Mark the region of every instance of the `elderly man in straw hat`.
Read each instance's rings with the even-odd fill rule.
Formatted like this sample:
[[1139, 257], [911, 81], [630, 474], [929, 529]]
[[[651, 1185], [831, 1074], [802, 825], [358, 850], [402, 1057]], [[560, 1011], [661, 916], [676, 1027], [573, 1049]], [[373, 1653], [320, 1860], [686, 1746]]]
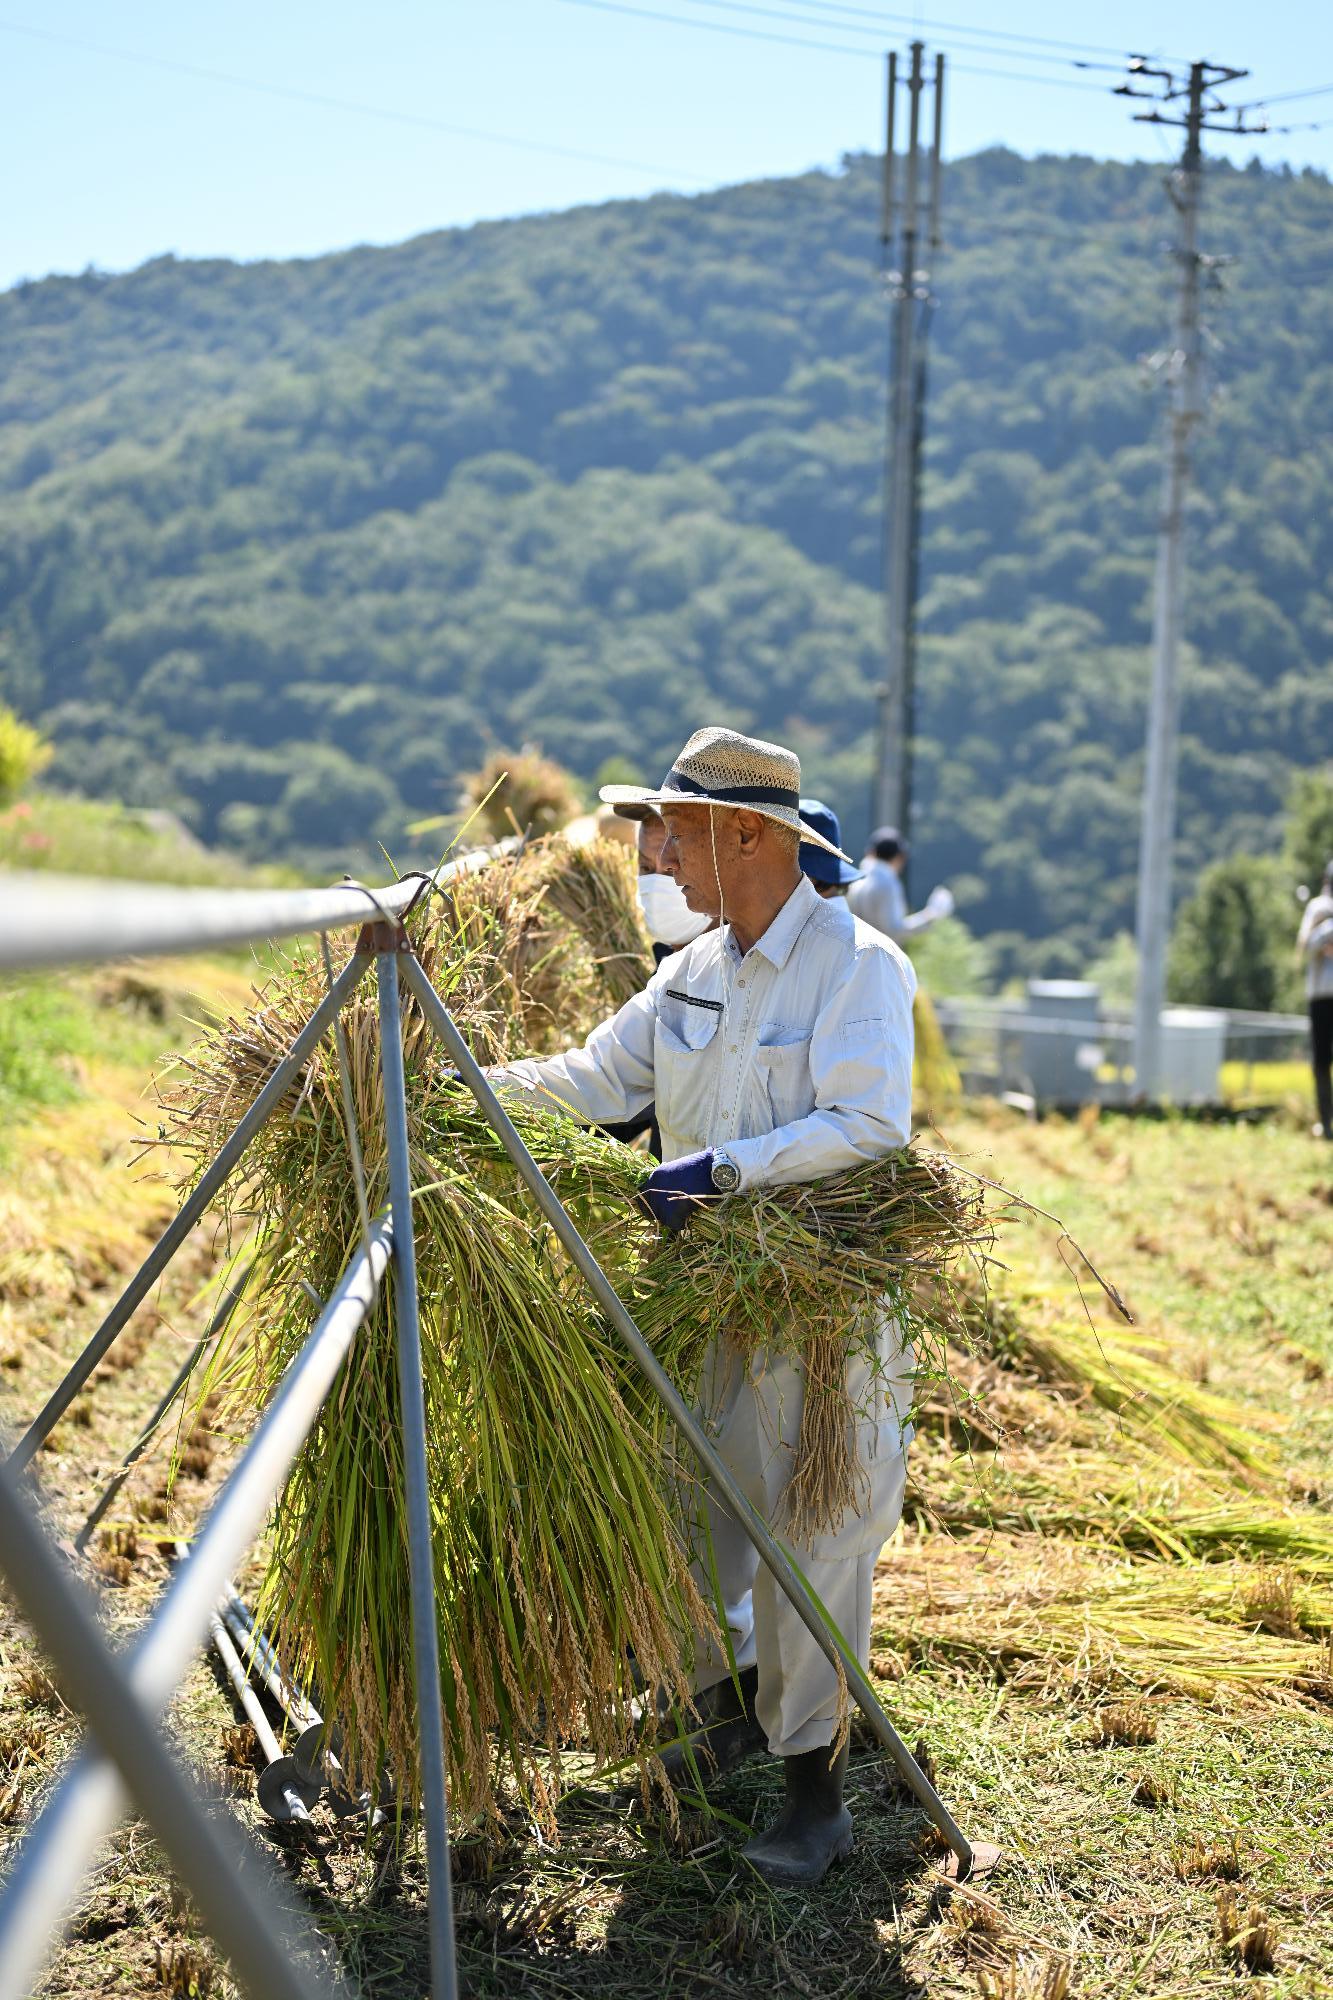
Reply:
[[[550, 1093], [588, 1122], [625, 1120], [656, 1100], [664, 1160], [646, 1182], [645, 1201], [665, 1229], [680, 1229], [698, 1199], [742, 1198], [751, 1187], [818, 1180], [903, 1145], [909, 1137], [914, 973], [894, 943], [818, 895], [797, 864], [802, 837], [840, 856], [835, 845], [800, 819], [800, 762], [787, 749], [713, 726], [692, 735], [659, 788], [605, 787], [607, 803], [660, 812], [667, 832], [660, 860], [692, 910], [715, 921], [707, 932], [664, 961], [645, 989], [573, 1052], [508, 1067], [513, 1082]], [[786, 1798], [777, 1820], [744, 1849], [755, 1869], [774, 1883], [815, 1883], [852, 1848], [852, 1819], [843, 1802], [847, 1745], [834, 1749], [840, 1699], [836, 1676], [740, 1530], [721, 1507], [706, 1499], [712, 1563], [725, 1610], [730, 1656], [702, 1644], [693, 1671], [702, 1729], [664, 1760], [675, 1779], [722, 1773], [765, 1746], [783, 1760]], [[828, 1531], [795, 1543], [793, 1552], [813, 1590], [864, 1663], [869, 1647], [872, 1578], [877, 1554], [899, 1519], [904, 1491], [912, 1360], [902, 1327], [886, 1316], [876, 1335], [849, 1345], [848, 1382], [855, 1418], [861, 1504]], [[762, 1515], [793, 1542], [784, 1511], [804, 1393], [798, 1330], [775, 1326], [772, 1348], [748, 1362], [720, 1339], [705, 1372], [703, 1411], [719, 1450]]]

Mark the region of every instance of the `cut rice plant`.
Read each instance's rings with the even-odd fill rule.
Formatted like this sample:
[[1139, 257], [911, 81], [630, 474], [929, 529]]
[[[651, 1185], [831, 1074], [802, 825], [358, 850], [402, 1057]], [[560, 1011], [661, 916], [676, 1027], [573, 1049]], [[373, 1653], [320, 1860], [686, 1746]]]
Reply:
[[452, 883], [446, 893], [455, 918], [490, 968], [493, 1018], [506, 1021], [514, 1051], [547, 1053], [579, 1039], [648, 982], [654, 963], [635, 895], [636, 859], [625, 846], [601, 839], [579, 848], [558, 836], [530, 844], [522, 853]]
[[462, 795], [464, 805], [480, 816], [481, 823], [496, 840], [516, 832], [538, 837], [555, 831], [581, 812], [582, 805], [569, 772], [529, 745], [516, 752], [499, 751], [491, 755], [479, 770], [463, 778]]
[[1275, 1970], [1280, 1935], [1271, 1917], [1260, 1904], [1253, 1903], [1242, 1913], [1236, 1893], [1233, 1889], [1224, 1889], [1218, 1892], [1216, 1908], [1219, 1937], [1225, 1954], [1238, 1969], [1253, 1975], [1267, 1974]]
[[1124, 1549], [1178, 1561], [1223, 1562], [1244, 1555], [1290, 1569], [1309, 1581], [1333, 1586], [1333, 1519], [1326, 1512], [1248, 1493], [1216, 1498], [1216, 1479], [1168, 1473], [1159, 1460], [1146, 1460], [1136, 1477], [1127, 1477], [1124, 1453], [1008, 1449], [1001, 1478], [982, 1482], [971, 1465], [952, 1473], [936, 1470], [930, 1512], [939, 1523], [1116, 1543]]
[[1084, 1396], [1120, 1417], [1126, 1428], [1180, 1462], [1247, 1474], [1259, 1482], [1276, 1477], [1276, 1462], [1260, 1433], [1274, 1422], [1190, 1380], [1173, 1368], [1170, 1344], [1163, 1339], [1121, 1329], [1100, 1331], [1088, 1322], [1051, 1325], [1038, 1295], [1028, 1291], [977, 1302], [973, 1315], [974, 1341], [1011, 1368], [1035, 1374], [1041, 1381]]
[[886, 1314], [896, 1318], [914, 1346], [917, 1403], [942, 1388], [953, 1393], [947, 1358], [949, 1340], [966, 1332], [957, 1279], [964, 1269], [974, 1285], [983, 1277], [1003, 1209], [986, 1201], [986, 1186], [938, 1155], [913, 1146], [814, 1184], [755, 1189], [744, 1200], [703, 1204], [682, 1236], [664, 1239], [643, 1268], [634, 1308], [651, 1339], [673, 1328], [703, 1346], [718, 1335], [748, 1359], [766, 1349], [795, 1353], [804, 1363], [805, 1391], [788, 1505], [788, 1524], [801, 1537], [836, 1525], [857, 1502], [859, 1485], [853, 1442], [856, 1416], [846, 1387], [849, 1345], [873, 1353]]
[[[896, 1546], [876, 1578], [874, 1640], [912, 1658], [941, 1658], [980, 1664], [1020, 1682], [1099, 1690], [1181, 1694], [1205, 1703], [1239, 1695], [1327, 1712], [1327, 1651], [1309, 1636], [1285, 1637], [1264, 1630], [1254, 1611], [1254, 1591], [1262, 1572], [1243, 1562], [1210, 1565], [1135, 1561], [1097, 1547], [1026, 1538], [1002, 1541], [988, 1536], [953, 1543], [936, 1536], [919, 1545]], [[1301, 1634], [1328, 1632], [1333, 1610], [1330, 1594], [1310, 1585], [1298, 1599]]]
[[913, 1019], [915, 1035], [913, 1075], [914, 1097], [919, 1107], [924, 1106], [929, 1116], [943, 1112], [962, 1096], [962, 1078], [947, 1042], [936, 1011], [926, 990], [919, 984], [913, 998]]
[[642, 990], [654, 971], [654, 962], [635, 892], [637, 861], [635, 851], [620, 842], [601, 838], [577, 847], [558, 837], [525, 854], [517, 869], [522, 889], [560, 926], [576, 934], [590, 952], [610, 1012]]

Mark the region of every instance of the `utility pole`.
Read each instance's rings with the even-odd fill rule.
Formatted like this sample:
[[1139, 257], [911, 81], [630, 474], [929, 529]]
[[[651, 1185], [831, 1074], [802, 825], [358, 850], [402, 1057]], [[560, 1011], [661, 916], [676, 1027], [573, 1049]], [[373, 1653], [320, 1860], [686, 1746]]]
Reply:
[[[1137, 892], [1138, 973], [1135, 999], [1133, 1053], [1136, 1096], [1151, 1101], [1161, 1084], [1161, 1015], [1166, 995], [1166, 962], [1171, 918], [1180, 700], [1178, 662], [1184, 588], [1184, 518], [1194, 435], [1202, 415], [1201, 384], [1200, 272], [1206, 261], [1197, 250], [1204, 131], [1253, 132], [1267, 128], [1245, 125], [1238, 110], [1227, 127], [1214, 122], [1229, 110], [1216, 99], [1216, 89], [1249, 73], [1209, 62], [1193, 62], [1186, 81], [1135, 56], [1130, 63], [1131, 80], [1116, 87], [1116, 94], [1153, 100], [1155, 109], [1135, 115], [1137, 121], [1183, 128], [1186, 136], [1180, 164], [1168, 185], [1178, 218], [1175, 254], [1179, 279], [1173, 344], [1167, 360], [1170, 401], [1169, 439], [1163, 481], [1153, 604], [1153, 645]], [[1168, 115], [1163, 106], [1180, 106], [1184, 115]], [[1156, 90], [1136, 87], [1145, 80], [1162, 86]]]
[[[921, 215], [922, 95], [929, 85], [924, 72], [924, 43], [913, 41], [906, 78], [900, 78], [897, 52], [888, 55], [886, 133], [882, 192], [881, 247], [884, 274], [892, 305], [884, 500], [883, 576], [886, 618], [886, 669], [881, 691], [872, 821], [896, 825], [907, 839], [912, 811], [912, 745], [915, 717], [915, 611], [920, 500], [920, 470], [924, 425], [926, 341], [932, 302], [928, 269], [918, 262], [923, 234], [930, 254], [939, 248], [940, 178], [945, 56], [935, 56], [933, 82], [933, 126], [926, 211]], [[900, 80], [908, 94], [908, 134], [903, 166], [901, 203], [896, 200], [896, 109]]]

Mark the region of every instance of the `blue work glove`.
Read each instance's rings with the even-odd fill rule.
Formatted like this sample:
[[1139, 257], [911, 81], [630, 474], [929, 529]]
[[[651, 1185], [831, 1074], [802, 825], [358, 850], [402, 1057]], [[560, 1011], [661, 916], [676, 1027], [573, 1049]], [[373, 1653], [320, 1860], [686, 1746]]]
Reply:
[[638, 1192], [638, 1202], [662, 1227], [673, 1233], [678, 1232], [689, 1219], [697, 1199], [715, 1197], [711, 1175], [714, 1153], [710, 1148], [659, 1165], [647, 1178]]

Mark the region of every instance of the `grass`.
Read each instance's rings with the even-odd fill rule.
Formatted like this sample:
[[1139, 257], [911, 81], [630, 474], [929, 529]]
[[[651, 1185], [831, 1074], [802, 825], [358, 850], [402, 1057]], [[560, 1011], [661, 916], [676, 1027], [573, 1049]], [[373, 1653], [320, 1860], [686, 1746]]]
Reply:
[[0, 813], [0, 870], [48, 870], [54, 872], [167, 883], [230, 886], [256, 882], [289, 883], [298, 879], [289, 868], [257, 869], [235, 857], [203, 847], [179, 821], [112, 803], [35, 790]]
[[[1330, 2000], [1333, 1912], [1321, 1880], [1332, 1823], [1333, 1708], [1314, 1685], [1330, 1669], [1322, 1606], [1331, 1587], [1328, 1484], [1333, 1412], [1328, 1373], [1307, 1373], [1308, 1357], [1333, 1367], [1326, 1278], [1333, 1261], [1333, 1162], [1294, 1125], [1025, 1121], [972, 1107], [945, 1121], [963, 1158], [1059, 1213], [1129, 1300], [1146, 1353], [1169, 1374], [1239, 1410], [1262, 1466], [1225, 1454], [1171, 1455], [1148, 1418], [1151, 1384], [1129, 1385], [1109, 1402], [1014, 1351], [975, 1364], [980, 1412], [1006, 1435], [1003, 1450], [969, 1456], [942, 1422], [924, 1425], [913, 1450], [910, 1518], [885, 1557], [872, 1657], [885, 1700], [907, 1741], [927, 1744], [944, 1793], [968, 1831], [1000, 1842], [1006, 1862], [981, 1888], [943, 1893], [922, 1849], [923, 1821], [855, 1730], [850, 1783], [859, 1844], [818, 1896], [771, 1895], [737, 1861], [745, 1830], [775, 1809], [778, 1776], [761, 1760], [718, 1793], [723, 1816], [658, 1827], [618, 1805], [592, 1771], [560, 1811], [558, 1845], [518, 1812], [460, 1859], [456, 1887], [462, 1974], [473, 1996], [833, 1995], [858, 2000], [976, 2000], [985, 1992], [1016, 2000], [1209, 2000], [1247, 1990], [1282, 2000]], [[300, 1843], [261, 1822], [249, 1792], [227, 1786], [231, 1809], [303, 1890], [312, 1916], [368, 1995], [403, 2000], [423, 1990], [426, 1947], [419, 1854], [389, 1869], [358, 1832], [318, 1815], [315, 1841]], [[158, 1990], [157, 1957], [198, 1952], [217, 2000], [230, 2000], [234, 1984], [195, 1929], [141, 1823], [115, 1836], [43, 1994]], [[174, 1366], [203, 1264], [162, 1305], [168, 1325], [95, 1389], [91, 1428], [64, 1433], [42, 1468], [58, 1524], [76, 1524], [95, 1481]], [[77, 1733], [64, 1709], [24, 1703], [19, 1683], [38, 1663], [7, 1609], [0, 1658], [0, 1744], [13, 1742], [11, 1770], [0, 1769], [0, 1820], [17, 1830]], [[11, 1406], [33, 1409], [106, 1296], [107, 1274], [79, 1265], [83, 1301], [0, 1290], [22, 1366], [2, 1373]], [[1008, 1293], [1033, 1340], [1079, 1323], [1067, 1273], [1044, 1230], [1010, 1240]], [[146, 1524], [165, 1468], [152, 1453], [107, 1529], [139, 1525], [130, 1581], [106, 1588], [106, 1612], [120, 1630], [141, 1619], [166, 1570]], [[104, 1212], [122, 1175], [101, 1162], [127, 1120], [126, 1102], [103, 1104], [97, 1140], [88, 1123], [93, 1097], [46, 1114], [40, 1142], [88, 1171], [84, 1200]], [[221, 1792], [233, 1711], [210, 1668], [198, 1664], [172, 1713], [181, 1746]], [[1179, 1635], [1248, 1662], [1282, 1658], [1309, 1684], [1165, 1685], [1161, 1665], [1193, 1656]], [[1110, 1672], [1067, 1640], [1102, 1608], [1123, 1656]], [[203, 1479], [178, 1485], [171, 1528], [187, 1525], [227, 1462], [223, 1447]], [[1128, 1657], [1119, 1615], [1151, 1599], [1165, 1627]], [[38, 1203], [31, 1127], [3, 1193]], [[1022, 1610], [1032, 1649], [1023, 1657], [998, 1642], [1005, 1596]], [[1116, 1328], [1096, 1292], [1092, 1304], [1102, 1343]]]

